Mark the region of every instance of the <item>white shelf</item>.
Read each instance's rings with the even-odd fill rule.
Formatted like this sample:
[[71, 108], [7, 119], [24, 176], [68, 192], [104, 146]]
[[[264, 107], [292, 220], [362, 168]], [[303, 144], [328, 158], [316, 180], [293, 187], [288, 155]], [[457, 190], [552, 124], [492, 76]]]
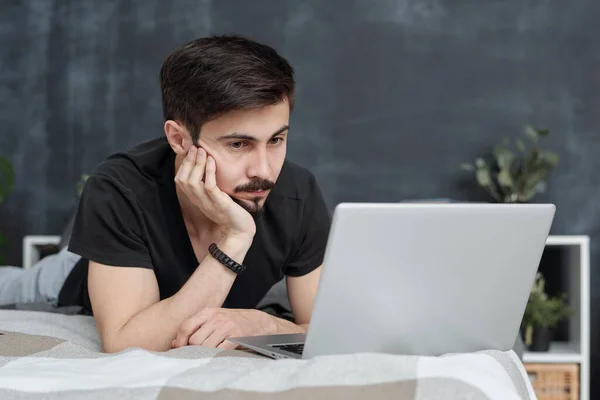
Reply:
[[41, 246], [50, 244], [59, 245], [61, 238], [59, 235], [28, 235], [23, 238], [22, 268], [29, 268], [35, 264], [40, 258], [39, 250], [38, 246]]
[[582, 359], [580, 348], [581, 348], [579, 343], [565, 342], [552, 342], [548, 352], [525, 352], [523, 355], [523, 363], [581, 363]]
[[547, 363], [552, 364], [571, 363], [579, 365], [579, 400], [589, 400], [590, 376], [590, 238], [586, 235], [549, 235], [546, 241], [546, 249], [554, 251], [560, 246], [561, 255], [557, 265], [553, 266], [562, 269], [558, 273], [565, 286], [564, 291], [568, 293], [570, 307], [574, 308], [574, 313], [569, 319], [568, 323], [567, 342], [558, 341], [551, 343], [549, 352], [523, 352], [523, 363]]

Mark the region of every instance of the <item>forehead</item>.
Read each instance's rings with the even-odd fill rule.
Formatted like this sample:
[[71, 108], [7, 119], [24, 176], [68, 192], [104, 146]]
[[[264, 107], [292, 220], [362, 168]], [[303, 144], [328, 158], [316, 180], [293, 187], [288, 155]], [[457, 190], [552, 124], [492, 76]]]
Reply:
[[200, 137], [205, 139], [212, 138], [233, 133], [245, 134], [250, 135], [258, 139], [267, 139], [282, 127], [289, 124], [290, 111], [288, 102], [278, 104], [250, 110], [237, 110], [219, 117], [206, 123], [202, 127]]

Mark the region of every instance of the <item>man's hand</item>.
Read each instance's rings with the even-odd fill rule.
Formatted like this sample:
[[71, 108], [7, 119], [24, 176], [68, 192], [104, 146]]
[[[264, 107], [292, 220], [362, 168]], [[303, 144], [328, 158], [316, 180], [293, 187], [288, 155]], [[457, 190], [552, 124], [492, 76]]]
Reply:
[[185, 193], [192, 203], [196, 205], [204, 215], [217, 224], [221, 229], [223, 237], [238, 236], [253, 237], [256, 231], [256, 225], [250, 213], [233, 201], [231, 197], [218, 188], [216, 182], [216, 164], [214, 158], [206, 153], [204, 149], [191, 146], [175, 177], [176, 186]]
[[258, 310], [246, 309], [206, 308], [205, 309], [184, 321], [180, 326], [176, 339], [173, 340], [172, 347], [176, 348], [188, 345], [197, 345], [216, 348], [227, 349], [235, 349], [238, 345], [226, 340], [230, 337], [253, 336], [273, 333], [276, 328], [276, 324], [273, 317], [268, 314]]

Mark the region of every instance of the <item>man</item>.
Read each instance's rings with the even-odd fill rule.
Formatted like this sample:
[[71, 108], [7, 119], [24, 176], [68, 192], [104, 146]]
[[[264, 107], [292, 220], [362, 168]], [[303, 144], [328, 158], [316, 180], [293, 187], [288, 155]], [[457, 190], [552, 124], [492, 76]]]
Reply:
[[29, 305], [41, 307], [46, 310], [56, 305], [61, 290], [66, 278], [71, 272], [76, 264], [80, 261], [81, 257], [68, 251], [66, 245], [60, 247], [57, 253], [46, 256], [28, 268], [17, 266], [0, 266], [0, 308], [25, 308]]
[[[305, 332], [310, 319], [330, 224], [330, 216], [313, 174], [285, 159], [290, 115], [294, 102], [295, 83], [291, 66], [271, 48], [238, 36], [221, 36], [195, 40], [177, 49], [168, 56], [161, 69], [161, 83], [164, 117], [164, 137], [141, 144], [129, 151], [111, 156], [99, 165], [87, 181], [79, 206], [69, 250], [89, 260], [88, 284], [89, 300], [105, 352], [116, 352], [132, 346], [159, 351], [190, 344], [231, 349], [236, 347], [226, 338], [236, 336]], [[271, 287], [285, 277], [295, 323], [253, 309]]]

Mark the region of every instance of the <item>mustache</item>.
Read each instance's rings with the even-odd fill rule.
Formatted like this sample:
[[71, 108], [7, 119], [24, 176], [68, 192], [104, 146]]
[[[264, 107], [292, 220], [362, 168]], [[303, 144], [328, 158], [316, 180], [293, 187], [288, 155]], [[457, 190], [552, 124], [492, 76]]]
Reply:
[[267, 180], [258, 179], [254, 179], [249, 182], [245, 184], [236, 187], [234, 190], [235, 193], [244, 192], [248, 192], [268, 190], [272, 189], [275, 185], [273, 181]]

